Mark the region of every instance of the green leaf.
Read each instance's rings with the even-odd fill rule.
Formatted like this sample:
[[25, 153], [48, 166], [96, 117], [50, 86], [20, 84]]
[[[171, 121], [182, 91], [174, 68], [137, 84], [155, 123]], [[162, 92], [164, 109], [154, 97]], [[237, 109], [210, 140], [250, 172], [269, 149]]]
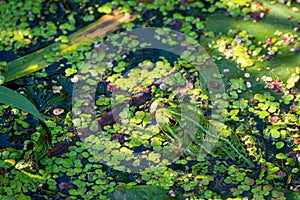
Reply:
[[5, 104], [7, 104], [22, 110], [29, 113], [41, 121], [44, 129], [41, 132], [38, 140], [36, 144], [35, 143], [34, 152], [36, 161], [40, 160], [48, 151], [51, 144], [52, 138], [51, 132], [50, 131], [44, 118], [40, 114], [38, 110], [36, 108], [28, 99], [16, 92], [6, 87], [2, 86], [0, 86], [0, 103]]
[[276, 142], [276, 144], [275, 144], [277, 149], [280, 149], [284, 147], [284, 142], [280, 141], [281, 142]]
[[109, 14], [112, 12], [111, 4], [109, 3], [104, 4], [103, 6], [99, 7], [97, 11], [100, 13], [104, 13]]
[[198, 21], [197, 23], [196, 21], [196, 28], [200, 30], [204, 28], [205, 27], [202, 21]]
[[263, 119], [269, 115], [269, 112], [268, 112], [264, 110], [260, 112], [259, 116], [262, 120]]
[[35, 107], [27, 98], [12, 90], [6, 87], [2, 86], [0, 86], [0, 103], [5, 104], [7, 104], [22, 110], [29, 113], [46, 124], [46, 123], [45, 119], [41, 116], [39, 112]]
[[271, 129], [273, 130], [270, 130], [271, 135], [272, 137], [277, 139], [280, 138], [280, 132], [277, 130]]
[[286, 155], [283, 153], [278, 153], [277, 155], [276, 153], [276, 158], [279, 159], [286, 159]]

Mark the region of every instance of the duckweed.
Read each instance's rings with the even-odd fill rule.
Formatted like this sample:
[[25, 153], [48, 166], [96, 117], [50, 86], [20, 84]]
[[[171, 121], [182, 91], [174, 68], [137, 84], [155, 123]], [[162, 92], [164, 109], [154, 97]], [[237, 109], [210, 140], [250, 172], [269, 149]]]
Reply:
[[[103, 3], [92, 3], [88, 1], [60, 2], [39, 0], [33, 4], [28, 1], [20, 2], [8, 1], [3, 3], [0, 10], [1, 15], [0, 50], [4, 55], [17, 54], [11, 57], [21, 56], [53, 42], [70, 43], [73, 39], [69, 35], [81, 27], [93, 22], [104, 14], [110, 14], [117, 7], [123, 12], [138, 12], [139, 16], [136, 21], [122, 25], [122, 30], [130, 31], [138, 27], [165, 27], [155, 32], [155, 38], [163, 44], [173, 48], [179, 45], [187, 47], [180, 58], [165, 52], [154, 56], [134, 49], [150, 47], [149, 43], [140, 41], [133, 36], [128, 37], [108, 36], [116, 52], [107, 51], [104, 55], [90, 52], [104, 40], [95, 38], [94, 42], [83, 43], [57, 60], [58, 56], [50, 51], [43, 56], [49, 64], [48, 68], [6, 84], [4, 75], [9, 69], [10, 58], [0, 63], [0, 84], [13, 88], [31, 100], [48, 122], [53, 139], [44, 141], [51, 144], [51, 150], [39, 161], [33, 160], [33, 145], [44, 128], [29, 114], [8, 105], [0, 105], [1, 148], [0, 153], [0, 198], [16, 198], [25, 199], [38, 198], [105, 199], [125, 194], [129, 197], [151, 198], [150, 192], [154, 197], [184, 199], [263, 199], [267, 198], [286, 199], [299, 197], [299, 123], [299, 67], [293, 62], [286, 61], [290, 73], [286, 79], [272, 73], [283, 58], [292, 57], [297, 65], [299, 40], [299, 33], [286, 27], [284, 23], [295, 27], [293, 20], [298, 18], [297, 12], [291, 13], [294, 17], [280, 23], [272, 33], [261, 34], [251, 31], [251, 26], [262, 24], [269, 20], [272, 25], [273, 9], [285, 10], [291, 7], [276, 3], [272, 5], [265, 1], [186, 1], [115, 1]], [[164, 108], [175, 106], [180, 102], [187, 102], [195, 109], [199, 109], [210, 123], [210, 131], [229, 141], [240, 154], [236, 154], [224, 140], [215, 141], [206, 134], [208, 144], [217, 143], [211, 151], [203, 153], [208, 146], [196, 138], [194, 147], [200, 155], [191, 155], [172, 146], [172, 140], [156, 121], [155, 112], [151, 108], [153, 101], [160, 99]], [[86, 92], [97, 86], [95, 97], [85, 97], [95, 100], [95, 117], [88, 112], [87, 106], [92, 101], [78, 101], [71, 107], [72, 85], [86, 79], [87, 83], [81, 87]], [[208, 70], [211, 66], [208, 55], [190, 50], [199, 40], [217, 64], [220, 74], [212, 73], [209, 82], [205, 83], [205, 74], [202, 70]], [[221, 13], [223, 19], [234, 19], [241, 25], [237, 28], [223, 22], [221, 27], [223, 33], [211, 28], [208, 17]], [[189, 39], [181, 43], [171, 33], [171, 29], [183, 32]], [[208, 89], [219, 89], [224, 81], [226, 94], [212, 94]], [[95, 134], [86, 135], [76, 133], [79, 126]], [[106, 124], [101, 121], [106, 116], [114, 116], [114, 121]], [[58, 115], [53, 114], [55, 107], [65, 111]], [[170, 125], [179, 123], [171, 116], [169, 120]], [[225, 126], [216, 126], [218, 120], [225, 121]], [[127, 104], [121, 110], [115, 109], [118, 104]], [[253, 167], [244, 162], [243, 156], [250, 161]], [[297, 2], [287, 1], [293, 4], [294, 10], [298, 7]], [[120, 49], [122, 45], [131, 51], [125, 52]], [[206, 63], [200, 68], [195, 67], [196, 63]], [[71, 112], [78, 116], [71, 120]], [[187, 123], [183, 117], [180, 125]]]

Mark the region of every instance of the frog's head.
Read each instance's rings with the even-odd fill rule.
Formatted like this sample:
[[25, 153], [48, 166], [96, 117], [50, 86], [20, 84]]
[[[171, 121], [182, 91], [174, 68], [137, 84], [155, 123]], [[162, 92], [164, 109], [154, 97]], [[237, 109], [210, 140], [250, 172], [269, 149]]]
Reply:
[[177, 110], [178, 108], [176, 105], [175, 107], [162, 102], [163, 101], [155, 101], [151, 104], [150, 111], [150, 116], [156, 119], [157, 124], [165, 135], [166, 136], [172, 141], [178, 144], [179, 143], [181, 147], [181, 140], [183, 135], [183, 131], [180, 126], [180, 115], [174, 113], [181, 113]]
[[156, 121], [161, 128], [165, 131], [166, 131], [166, 126], [168, 126], [173, 129], [176, 127], [180, 126], [179, 125], [180, 118], [172, 113], [171, 112], [171, 108], [160, 108], [156, 110], [155, 111], [155, 117]]
[[179, 120], [180, 120], [178, 116], [174, 115], [175, 114], [170, 112], [175, 110], [173, 109], [177, 109], [177, 107], [171, 106], [166, 107], [165, 104], [158, 100], [157, 100], [153, 102], [150, 107], [150, 116], [154, 117], [155, 118], [158, 125], [164, 130], [164, 127], [167, 125], [171, 127], [178, 126], [179, 124]]

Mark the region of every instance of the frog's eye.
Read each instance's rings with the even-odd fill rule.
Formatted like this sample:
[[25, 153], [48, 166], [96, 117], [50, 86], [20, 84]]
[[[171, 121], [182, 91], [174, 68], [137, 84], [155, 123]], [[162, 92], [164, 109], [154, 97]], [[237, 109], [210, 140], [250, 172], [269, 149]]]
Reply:
[[174, 126], [177, 125], [177, 121], [176, 121], [175, 117], [171, 116], [169, 119], [168, 125], [169, 124], [170, 126]]

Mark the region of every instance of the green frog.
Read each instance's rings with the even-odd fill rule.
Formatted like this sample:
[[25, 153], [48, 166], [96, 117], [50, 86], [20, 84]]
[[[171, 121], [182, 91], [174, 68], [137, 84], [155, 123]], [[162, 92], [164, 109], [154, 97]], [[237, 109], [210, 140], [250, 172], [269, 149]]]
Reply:
[[154, 101], [150, 107], [150, 111], [155, 117], [157, 123], [162, 131], [172, 143], [178, 146], [178, 148], [185, 149], [189, 155], [196, 156], [203, 150], [215, 156], [212, 152], [208, 151], [205, 146], [208, 145], [202, 145], [203, 142], [208, 142], [207, 138], [214, 139], [214, 143], [220, 140], [221, 144], [216, 146], [222, 149], [225, 145], [230, 149], [230, 152], [227, 148], [225, 152], [231, 153], [231, 155], [235, 153], [237, 157], [241, 159], [246, 163], [253, 167], [254, 167], [253, 162], [249, 159], [241, 152], [226, 138], [222, 137], [207, 130], [211, 122], [213, 125], [213, 123], [207, 119], [201, 111], [197, 112], [189, 108], [185, 109], [180, 108], [179, 106], [173, 103], [168, 102], [169, 107], [165, 107], [166, 103], [158, 101]]
[[182, 149], [186, 149], [188, 154], [196, 156], [202, 148], [199, 144], [201, 143], [203, 139], [205, 134], [203, 130], [199, 129], [200, 125], [203, 129], [207, 129], [209, 125], [209, 121], [205, 117], [203, 113], [199, 112], [189, 109], [183, 109], [173, 103], [167, 102], [171, 105], [168, 107], [164, 107], [164, 103], [157, 101], [152, 103], [150, 110], [153, 115], [155, 115], [155, 119], [160, 128], [165, 135], [171, 142], [173, 145], [177, 145], [177, 147]]

